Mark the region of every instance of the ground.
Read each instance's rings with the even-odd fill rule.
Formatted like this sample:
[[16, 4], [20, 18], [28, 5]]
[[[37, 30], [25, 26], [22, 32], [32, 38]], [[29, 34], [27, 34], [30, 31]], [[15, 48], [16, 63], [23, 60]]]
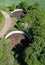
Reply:
[[1, 11], [3, 14], [5, 18], [5, 22], [4, 26], [1, 31], [0, 34], [0, 38], [3, 37], [10, 28], [12, 25], [12, 21], [10, 17], [6, 12], [2, 11]]

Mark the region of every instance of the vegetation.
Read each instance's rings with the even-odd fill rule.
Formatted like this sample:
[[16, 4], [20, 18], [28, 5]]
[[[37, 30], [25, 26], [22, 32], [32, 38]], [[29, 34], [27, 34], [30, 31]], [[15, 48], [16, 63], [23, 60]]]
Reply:
[[5, 0], [0, 0], [0, 1], [4, 1]]
[[[30, 41], [27, 46], [26, 45], [25, 47], [26, 43], [23, 48], [21, 46], [21, 50], [19, 47], [22, 45], [17, 45], [16, 48], [12, 48], [12, 46], [10, 46], [9, 42], [7, 40], [3, 39], [0, 40], [0, 65], [45, 65], [45, 17], [43, 17], [43, 13], [40, 11], [42, 11], [38, 3], [32, 4], [34, 5], [31, 5], [27, 6], [29, 5], [25, 2], [26, 3], [23, 2], [21, 3], [17, 6], [15, 7], [17, 8], [21, 8], [25, 11], [27, 12], [25, 13], [24, 14], [21, 18], [18, 18], [15, 26], [18, 30], [22, 30], [26, 32], [29, 36], [30, 37]], [[12, 10], [12, 6], [11, 9], [9, 10]], [[14, 50], [14, 54], [13, 52]]]
[[2, 22], [3, 16], [3, 15], [0, 11], [0, 22]]
[[[18, 20], [16, 25], [16, 29], [17, 28], [20, 30], [22, 30], [26, 32], [30, 35], [30, 39], [31, 39], [28, 47], [23, 51], [22, 50], [24, 61], [26, 64], [24, 65], [28, 64], [26, 65], [45, 65], [45, 26], [43, 24], [45, 23], [42, 17], [41, 8], [40, 8], [38, 3], [34, 3], [36, 4], [30, 6], [27, 8], [27, 12], [24, 16], [19, 19]], [[25, 23], [29, 24], [29, 25], [25, 27]], [[20, 4], [20, 6], [21, 6], [21, 5]], [[22, 24], [23, 24], [23, 25], [22, 26]]]
[[16, 7], [15, 4], [13, 4], [7, 8], [9, 8], [9, 11], [13, 11]]
[[[12, 47], [8, 42], [7, 40], [3, 38], [3, 39], [0, 40], [0, 65], [16, 65], [14, 64], [18, 65], [17, 61], [15, 60], [14, 59], [13, 55], [15, 54], [11, 51]], [[14, 61], [15, 61], [15, 62], [14, 63]]]
[[[9, 6], [13, 4], [13, 2], [16, 6], [17, 5], [21, 2], [26, 0], [17, 0], [18, 1], [14, 0], [0, 0], [0, 7], [1, 5], [4, 6]], [[34, 4], [36, 1], [39, 2], [40, 6], [44, 8], [45, 8], [45, 0], [27, 0], [25, 1], [30, 5]]]
[[[0, 30], [1, 30], [4, 24], [4, 20], [3, 22], [4, 17], [2, 13], [0, 11]], [[3, 23], [3, 24], [2, 25], [2, 23]]]
[[21, 9], [26, 10], [28, 6], [29, 5], [25, 2], [21, 2], [20, 4], [15, 7], [20, 9], [23, 8]]

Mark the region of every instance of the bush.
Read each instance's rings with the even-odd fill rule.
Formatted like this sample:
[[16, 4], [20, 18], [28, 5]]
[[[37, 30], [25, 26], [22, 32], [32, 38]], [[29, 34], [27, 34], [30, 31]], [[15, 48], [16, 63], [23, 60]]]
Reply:
[[10, 50], [12, 50], [12, 46], [9, 44], [7, 40], [3, 38], [3, 39], [0, 40], [0, 65], [16, 65], [14, 64], [19, 65], [16, 60], [16, 58], [15, 60], [13, 55], [15, 54]]
[[[45, 65], [45, 26], [43, 24], [45, 24], [45, 22], [43, 22], [43, 19], [42, 19], [43, 17], [42, 16], [41, 10], [38, 4], [36, 3], [34, 5], [31, 5], [31, 7], [29, 9], [27, 9], [27, 14], [24, 15], [24, 17], [22, 17], [20, 19], [18, 19], [17, 26], [19, 30], [22, 30], [26, 32], [28, 31], [28, 33], [30, 35], [29, 37], [30, 37], [30, 43], [29, 43], [29, 46], [26, 47], [25, 50], [22, 53], [23, 54], [23, 59], [26, 64], [25, 65], [27, 64], [27, 65]], [[25, 23], [29, 23], [28, 27], [25, 29], [25, 26], [22, 26], [22, 23], [24, 23], [24, 25], [25, 25]], [[31, 28], [30, 25], [31, 25]], [[29, 28], [28, 28], [29, 27]]]
[[8, 7], [9, 11], [11, 11], [15, 10], [16, 7], [15, 4], [12, 4], [12, 5]]

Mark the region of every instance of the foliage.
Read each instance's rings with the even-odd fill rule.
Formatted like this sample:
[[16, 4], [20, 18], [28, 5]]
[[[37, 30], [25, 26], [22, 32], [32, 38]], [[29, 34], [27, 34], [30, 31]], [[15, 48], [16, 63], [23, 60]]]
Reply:
[[4, 19], [3, 21], [4, 17], [3, 15], [0, 10], [0, 30], [1, 30], [4, 24]]
[[[18, 18], [17, 24], [17, 28], [20, 30], [22, 30], [26, 32], [28, 31], [29, 36], [30, 34], [30, 40], [31, 38], [29, 45], [22, 53], [23, 53], [23, 57], [26, 64], [29, 65], [45, 65], [45, 23], [42, 17], [41, 8], [40, 10], [39, 4], [35, 3], [35, 4], [30, 6], [27, 8], [27, 12], [24, 16], [19, 19]], [[26, 29], [24, 25], [26, 24], [25, 23], [29, 24], [27, 28]], [[23, 26], [22, 23], [24, 23], [24, 24]], [[31, 24], [31, 28], [30, 26]]]
[[13, 11], [16, 7], [15, 4], [12, 4], [12, 5], [8, 7], [9, 11]]
[[8, 42], [7, 40], [3, 38], [3, 39], [0, 40], [0, 65], [16, 65], [14, 64], [18, 65], [17, 62], [16, 60], [15, 62], [13, 55], [15, 54], [11, 51], [12, 47]]
[[2, 22], [3, 16], [3, 15], [0, 11], [0, 22]]
[[[26, 50], [24, 52], [25, 53], [25, 61], [27, 63], [27, 65], [45, 65], [45, 62], [44, 63], [45, 59], [44, 59], [45, 57], [44, 57], [45, 56], [45, 30], [43, 26], [43, 24], [42, 21], [44, 21], [42, 19], [41, 11], [39, 10], [39, 8], [36, 7], [36, 12], [34, 10], [35, 10], [35, 8], [34, 8], [33, 9], [31, 8], [31, 19], [32, 19], [33, 23], [32, 23], [32, 27], [30, 28], [30, 35], [31, 35], [31, 43], [29, 43], [29, 47], [26, 48]], [[30, 11], [30, 10], [29, 11]], [[34, 12], [35, 12], [35, 13]], [[33, 13], [34, 13], [34, 14]], [[35, 14], [36, 13], [36, 14]], [[44, 31], [44, 32], [43, 31]]]
[[[18, 19], [16, 26], [19, 30], [22, 30], [28, 32], [30, 27], [31, 27], [35, 24], [36, 25], [37, 24], [38, 26], [41, 22], [41, 18], [42, 18], [40, 9], [39, 8], [38, 4], [33, 4], [35, 5], [29, 6], [26, 8], [27, 12], [27, 13], [23, 15], [20, 19]], [[27, 8], [31, 7], [30, 8], [30, 9]], [[20, 4], [19, 6], [21, 7]], [[24, 9], [25, 9], [25, 8], [24, 7]]]
[[17, 4], [16, 8], [24, 9], [22, 10], [27, 10], [28, 5], [27, 2], [23, 1], [25, 2], [21, 2], [18, 6]]
[[[26, 3], [25, 5], [24, 1], [23, 3], [20, 3], [17, 7], [17, 8], [21, 8], [25, 10], [26, 12], [26, 14], [23, 14], [25, 15], [18, 19], [17, 20], [16, 26], [18, 30], [22, 30], [26, 32], [31, 36], [29, 36], [30, 38], [30, 42], [28, 46], [26, 47], [24, 46], [22, 50], [22, 48], [21, 45], [22, 47], [23, 45], [24, 44], [20, 45], [20, 44], [16, 46], [16, 49], [14, 49], [14, 53], [15, 51], [14, 55], [11, 50], [13, 48], [9, 45], [11, 44], [8, 44], [8, 41], [4, 39], [1, 39], [0, 42], [0, 65], [45, 65], [45, 21], [43, 19], [42, 15], [41, 10], [38, 3], [35, 3], [35, 4], [28, 7]], [[21, 64], [22, 61], [23, 64]], [[19, 48], [21, 47], [21, 49]]]

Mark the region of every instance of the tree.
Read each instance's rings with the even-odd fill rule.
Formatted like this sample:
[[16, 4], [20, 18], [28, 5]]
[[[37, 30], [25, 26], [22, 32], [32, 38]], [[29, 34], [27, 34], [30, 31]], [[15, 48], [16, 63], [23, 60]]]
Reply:
[[18, 6], [17, 4], [16, 8], [19, 8], [24, 10], [27, 11], [28, 4], [26, 3], [28, 2], [23, 1], [25, 2], [21, 2]]
[[1, 39], [0, 42], [0, 65], [16, 65], [14, 64], [19, 65], [17, 61], [16, 62], [16, 58], [15, 60], [13, 55], [15, 54], [10, 50], [12, 50], [12, 46], [10, 45], [6, 39]]
[[35, 4], [28, 6], [28, 9], [26, 10], [38, 9], [40, 8], [38, 7], [40, 7], [38, 2], [35, 3]]
[[8, 7], [9, 11], [13, 11], [16, 7], [15, 4], [12, 4], [12, 5]]
[[[44, 62], [45, 59], [44, 58], [45, 58], [44, 56], [45, 56], [45, 30], [43, 26], [45, 26], [43, 25], [44, 22], [43, 21], [42, 19], [41, 11], [38, 9], [39, 7], [38, 8], [37, 7], [36, 8], [33, 8], [33, 9], [31, 8], [30, 10], [27, 11], [30, 12], [31, 14], [30, 14], [31, 20], [32, 20], [32, 24], [31, 25], [33, 26], [30, 28], [30, 32], [29, 32], [31, 37], [31, 42], [29, 43], [29, 47], [26, 48], [24, 52], [25, 53], [24, 59], [25, 58], [25, 62], [27, 63], [27, 65], [45, 65], [45, 62]], [[43, 23], [42, 23], [43, 22]], [[43, 31], [44, 31], [44, 32]]]
[[[27, 62], [27, 65], [45, 65], [45, 60], [44, 62], [45, 58], [44, 55], [45, 57], [45, 25], [44, 27], [45, 23], [44, 25], [45, 22], [43, 22], [42, 15], [39, 5], [36, 3], [35, 4], [30, 6], [30, 9], [27, 9], [27, 14], [24, 15], [24, 17], [20, 18], [17, 23], [18, 29], [23, 30], [27, 32], [27, 30], [28, 30], [28, 34], [30, 34], [30, 36], [29, 36], [31, 40], [30, 41], [28, 48], [27, 46], [26, 49], [21, 53], [23, 53], [23, 57], [26, 64]], [[24, 23], [24, 25], [27, 21], [27, 25], [29, 22], [29, 29], [27, 26], [26, 30], [25, 27], [22, 26], [22, 23]], [[31, 28], [30, 26], [31, 24]], [[19, 26], [20, 26], [20, 27], [19, 28]], [[27, 29], [27, 28], [28, 28], [28, 29]]]

